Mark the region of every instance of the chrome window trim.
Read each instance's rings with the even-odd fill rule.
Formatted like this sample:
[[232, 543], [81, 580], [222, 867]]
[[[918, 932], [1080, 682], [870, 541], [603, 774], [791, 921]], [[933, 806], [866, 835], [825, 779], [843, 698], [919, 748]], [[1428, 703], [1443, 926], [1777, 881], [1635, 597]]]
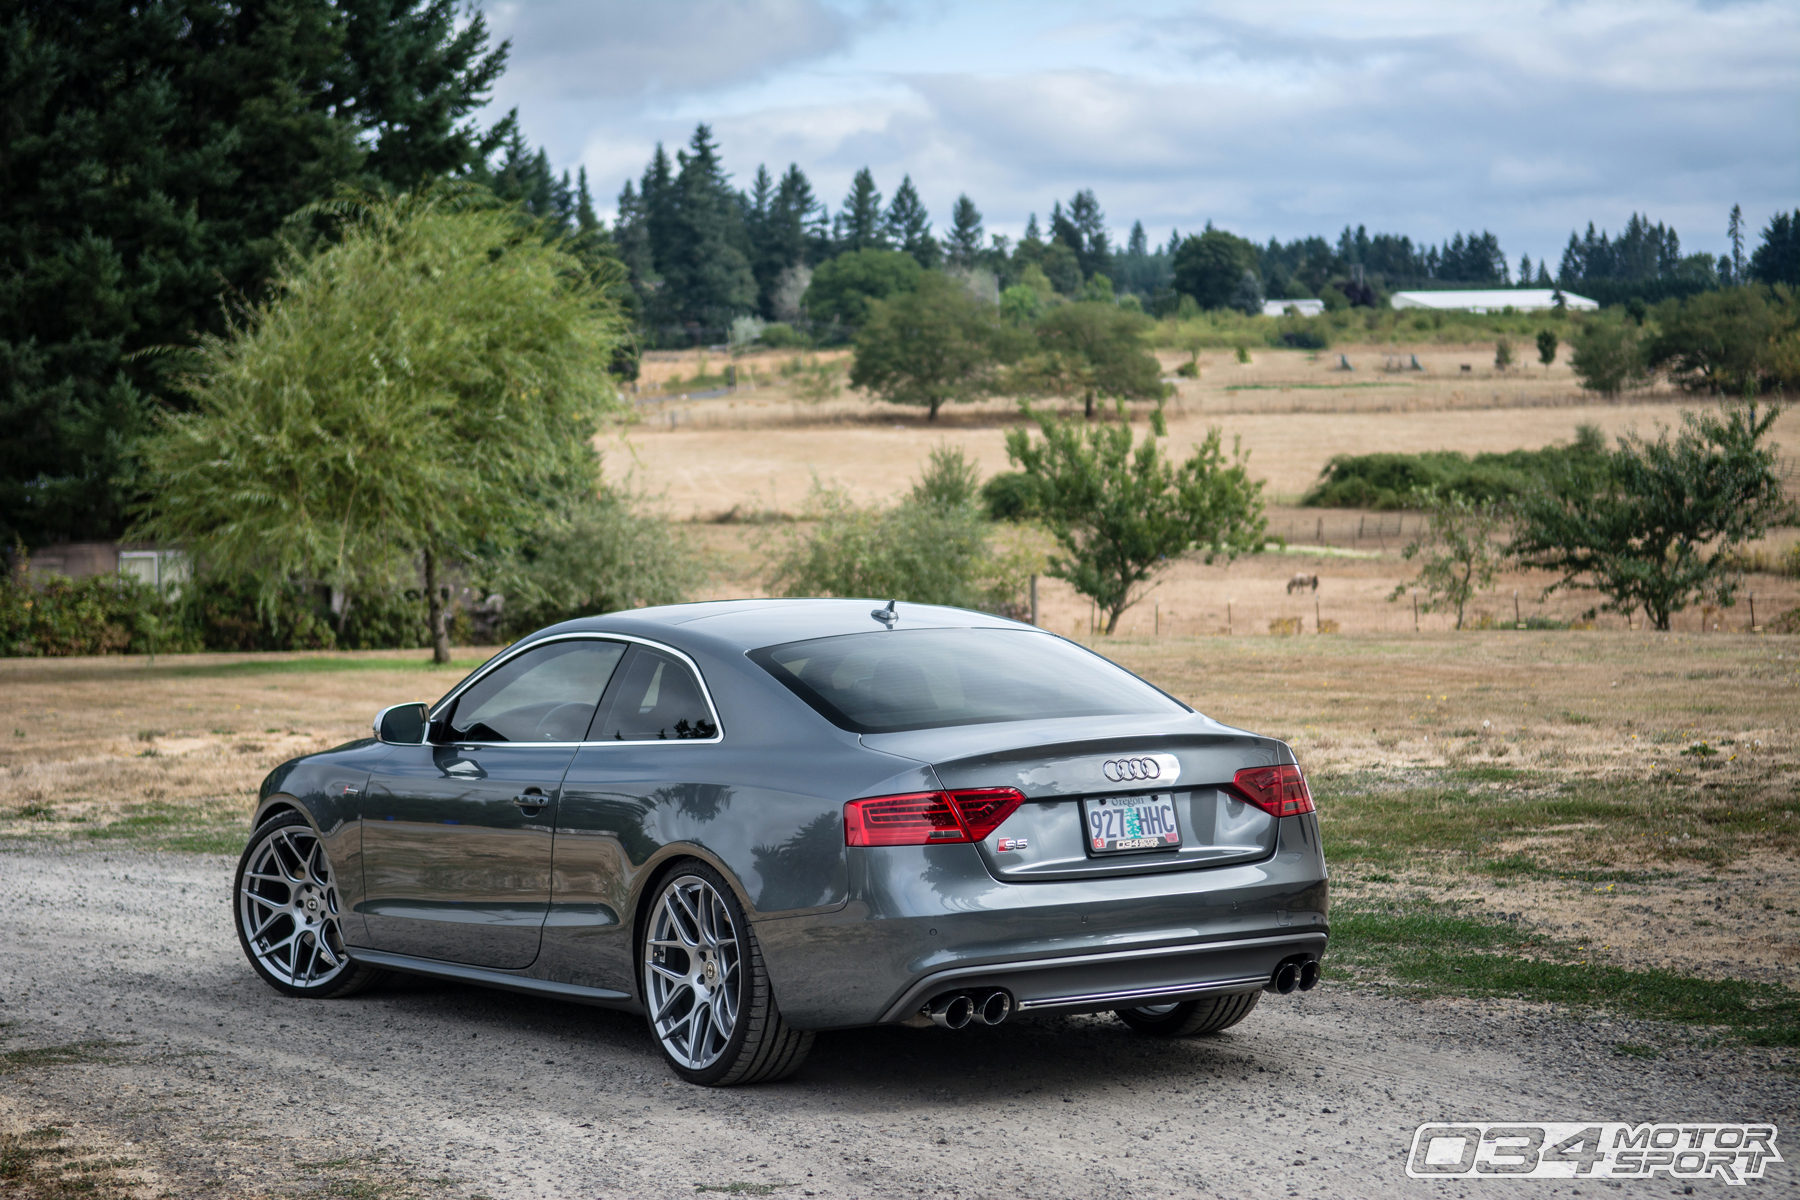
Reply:
[[595, 632], [572, 632], [535, 640], [508, 650], [496, 656], [429, 708], [427, 714], [427, 737], [431, 723], [441, 709], [455, 700], [465, 691], [515, 658], [542, 646], [557, 642], [578, 640], [623, 642], [645, 646], [674, 657], [686, 665], [697, 681], [717, 732], [713, 737], [702, 739], [666, 739], [574, 741], [516, 741], [494, 742], [457, 740], [444, 745], [478, 747], [517, 746], [578, 748], [587, 747], [676, 746], [715, 745], [724, 741], [723, 725], [703, 673], [691, 657], [672, 646], [636, 635]]

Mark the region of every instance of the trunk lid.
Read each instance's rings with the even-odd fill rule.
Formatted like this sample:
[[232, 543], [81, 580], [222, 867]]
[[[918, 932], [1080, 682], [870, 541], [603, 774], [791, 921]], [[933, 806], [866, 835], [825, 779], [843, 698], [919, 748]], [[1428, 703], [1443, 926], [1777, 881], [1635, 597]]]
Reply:
[[[1011, 882], [1063, 880], [1198, 869], [1260, 860], [1275, 850], [1277, 820], [1222, 788], [1241, 769], [1293, 761], [1282, 742], [1228, 727], [1195, 714], [1169, 717], [1080, 718], [966, 726], [862, 736], [867, 746], [931, 763], [944, 788], [1014, 787], [1028, 799], [978, 847], [994, 877]], [[1101, 855], [1091, 853], [1083, 802], [1171, 796], [1180, 835], [1180, 847]]]

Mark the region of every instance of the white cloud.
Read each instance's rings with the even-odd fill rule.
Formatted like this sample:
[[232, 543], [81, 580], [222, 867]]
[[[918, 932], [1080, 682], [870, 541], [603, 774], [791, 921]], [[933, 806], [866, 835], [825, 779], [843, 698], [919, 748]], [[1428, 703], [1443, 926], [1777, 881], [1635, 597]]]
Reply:
[[519, 2], [487, 8], [517, 45], [503, 100], [520, 103], [526, 131], [566, 164], [585, 163], [602, 196], [639, 171], [654, 141], [684, 142], [696, 120], [710, 121], [740, 182], [762, 161], [777, 169], [797, 160], [834, 208], [855, 169], [867, 163], [888, 193], [909, 172], [941, 223], [958, 191], [973, 195], [995, 230], [1012, 230], [1080, 187], [1093, 187], [1117, 227], [1141, 216], [1156, 240], [1211, 220], [1259, 239], [1333, 232], [1347, 223], [1437, 240], [1457, 229], [1493, 228], [1509, 255], [1557, 253], [1570, 230], [1593, 220], [1615, 230], [1634, 209], [1677, 226], [1688, 249], [1722, 249], [1725, 212], [1737, 201], [1756, 224], [1800, 200], [1800, 7], [1789, 3], [1413, 3], [1300, 3], [940, 5], [879, 11], [815, 3], [576, 4]]

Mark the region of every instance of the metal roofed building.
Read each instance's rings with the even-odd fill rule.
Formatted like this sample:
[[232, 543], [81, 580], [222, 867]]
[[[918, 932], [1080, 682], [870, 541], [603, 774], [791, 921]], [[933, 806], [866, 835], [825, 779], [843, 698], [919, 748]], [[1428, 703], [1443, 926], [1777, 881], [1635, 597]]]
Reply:
[[[1556, 306], [1556, 289], [1520, 289], [1403, 291], [1391, 294], [1390, 306], [1395, 309], [1417, 308], [1480, 313], [1499, 312], [1509, 307], [1518, 312], [1549, 310]], [[1572, 310], [1596, 310], [1601, 306], [1594, 300], [1565, 291], [1561, 294], [1566, 308]]]
[[1265, 301], [1262, 307], [1262, 315], [1274, 317], [1283, 316], [1289, 308], [1294, 309], [1299, 316], [1310, 317], [1321, 315], [1325, 310], [1324, 301], [1317, 299], [1280, 299]]

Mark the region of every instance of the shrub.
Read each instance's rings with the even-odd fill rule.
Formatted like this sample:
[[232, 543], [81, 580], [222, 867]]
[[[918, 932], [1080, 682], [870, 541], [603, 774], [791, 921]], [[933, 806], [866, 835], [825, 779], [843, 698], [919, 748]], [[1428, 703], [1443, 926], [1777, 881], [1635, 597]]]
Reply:
[[110, 574], [78, 580], [30, 571], [28, 562], [21, 554], [18, 570], [0, 579], [0, 655], [38, 657], [183, 650], [194, 648], [160, 594], [149, 585], [130, 577]]
[[807, 340], [790, 324], [783, 322], [773, 322], [765, 325], [761, 331], [760, 342], [764, 347], [780, 349], [804, 346]]
[[1589, 461], [1604, 454], [1604, 442], [1597, 428], [1583, 427], [1572, 445], [1469, 456], [1453, 451], [1334, 456], [1301, 502], [1303, 506], [1392, 510], [1410, 507], [1415, 490], [1462, 496], [1474, 500], [1496, 502], [1522, 494], [1547, 470], [1568, 460]]
[[1582, 388], [1616, 397], [1621, 391], [1644, 384], [1649, 378], [1638, 328], [1621, 321], [1597, 317], [1586, 322], [1572, 340], [1571, 366]]

